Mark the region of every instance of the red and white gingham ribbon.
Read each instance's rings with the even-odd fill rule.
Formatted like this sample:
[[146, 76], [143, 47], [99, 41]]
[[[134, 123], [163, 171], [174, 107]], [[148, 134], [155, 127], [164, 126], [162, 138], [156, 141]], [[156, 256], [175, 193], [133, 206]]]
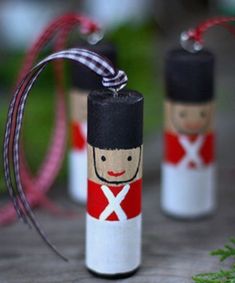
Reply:
[[[52, 212], [56, 214], [64, 214], [64, 212], [50, 201], [46, 195], [57, 175], [61, 167], [65, 152], [67, 136], [66, 113], [65, 92], [63, 78], [63, 63], [59, 61], [54, 62], [55, 85], [56, 91], [54, 123], [52, 138], [49, 147], [42, 163], [37, 173], [34, 176], [31, 172], [24, 155], [23, 145], [21, 146], [20, 159], [22, 180], [25, 193], [29, 202], [32, 207], [39, 206], [44, 206]], [[23, 65], [18, 78], [18, 84], [31, 69], [34, 63], [41, 51], [53, 38], [55, 39], [54, 48], [55, 51], [64, 50], [66, 41], [69, 35], [74, 28], [78, 28], [79, 32], [87, 37], [91, 37], [98, 34], [101, 34], [100, 28], [97, 23], [84, 16], [77, 13], [69, 13], [61, 16], [52, 21], [43, 31], [26, 54]], [[16, 219], [16, 214], [11, 202], [0, 209], [0, 225], [5, 225], [10, 223]]]
[[[23, 188], [20, 174], [19, 151], [19, 142], [24, 110], [28, 96], [35, 82], [48, 63], [58, 59], [68, 59], [80, 63], [84, 65], [102, 77], [102, 83], [107, 88], [117, 91], [125, 86], [127, 82], [127, 76], [123, 71], [117, 70], [114, 68], [110, 61], [99, 55], [91, 51], [84, 49], [76, 48], [58, 52], [50, 55], [36, 65], [22, 80], [18, 86], [9, 106], [4, 142], [4, 169], [6, 185], [15, 208], [19, 217], [23, 217], [28, 224], [34, 226], [42, 238], [54, 252], [64, 259], [65, 258], [50, 242], [37, 222], [26, 197]], [[13, 175], [15, 178], [15, 187], [14, 189], [10, 168], [11, 163], [13, 166]], [[12, 163], [10, 152], [13, 152], [13, 161]], [[12, 136], [13, 143], [11, 143], [11, 138]]]

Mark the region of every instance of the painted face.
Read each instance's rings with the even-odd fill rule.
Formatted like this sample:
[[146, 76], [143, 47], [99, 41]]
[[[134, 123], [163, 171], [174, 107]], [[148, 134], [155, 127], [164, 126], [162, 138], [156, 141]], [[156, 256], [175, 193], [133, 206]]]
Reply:
[[172, 103], [171, 108], [171, 121], [174, 126], [178, 132], [185, 134], [193, 135], [194, 134], [199, 134], [205, 132], [208, 128], [210, 126], [212, 113], [212, 103], [200, 104], [194, 105], [196, 104], [186, 104]]
[[141, 159], [141, 147], [136, 148], [132, 149], [122, 150], [109, 150], [94, 148], [93, 146], [93, 158], [95, 173], [99, 180], [112, 184], [120, 184], [129, 182], [135, 179], [138, 173], [140, 165]]

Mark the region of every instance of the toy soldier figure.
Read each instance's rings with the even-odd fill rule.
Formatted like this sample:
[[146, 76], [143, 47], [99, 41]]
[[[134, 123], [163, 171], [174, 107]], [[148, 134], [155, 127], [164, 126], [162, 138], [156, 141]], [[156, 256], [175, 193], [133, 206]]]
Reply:
[[140, 94], [134, 91], [121, 91], [117, 94], [110, 91], [99, 92], [95, 91], [88, 96], [88, 187], [87, 220], [86, 257], [86, 263], [89, 270], [98, 275], [105, 277], [112, 277], [117, 278], [129, 276], [135, 272], [140, 265], [141, 259], [141, 203], [142, 181], [142, 156], [143, 98]]
[[203, 51], [193, 54], [183, 50], [174, 50], [168, 53], [166, 60], [166, 87], [167, 95], [165, 103], [164, 158], [162, 169], [162, 185], [161, 204], [164, 212], [172, 216], [183, 218], [196, 218], [212, 213], [215, 207], [215, 175], [214, 152], [214, 133], [213, 126], [214, 104], [213, 80], [214, 58], [212, 54], [208, 51]]

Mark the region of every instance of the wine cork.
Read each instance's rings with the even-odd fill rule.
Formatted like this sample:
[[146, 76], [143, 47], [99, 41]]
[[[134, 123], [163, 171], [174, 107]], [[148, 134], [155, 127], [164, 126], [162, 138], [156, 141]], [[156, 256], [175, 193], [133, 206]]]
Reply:
[[90, 94], [88, 98], [88, 186], [86, 250], [86, 265], [89, 270], [99, 276], [103, 277], [118, 278], [130, 276], [138, 269], [141, 263], [141, 229], [142, 217], [141, 200], [142, 190], [143, 126], [143, 98], [141, 94], [131, 91], [121, 91], [116, 95], [109, 91], [95, 91]]
[[193, 54], [180, 49], [169, 52], [166, 58], [166, 69], [165, 73], [166, 83], [165, 115], [164, 134], [164, 159], [162, 165], [162, 178], [161, 205], [164, 212], [169, 215], [180, 218], [198, 218], [210, 214], [214, 211], [216, 203], [215, 196], [215, 168], [214, 145], [214, 77], [213, 73], [214, 69], [214, 57], [212, 53], [208, 51], [203, 51]]

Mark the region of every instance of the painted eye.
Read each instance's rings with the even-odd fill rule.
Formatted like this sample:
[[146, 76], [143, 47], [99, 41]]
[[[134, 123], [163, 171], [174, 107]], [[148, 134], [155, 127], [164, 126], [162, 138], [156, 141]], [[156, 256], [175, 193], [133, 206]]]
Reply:
[[127, 160], [130, 161], [132, 160], [132, 156], [128, 156]]
[[204, 118], [206, 117], [206, 112], [205, 111], [201, 111], [200, 114], [201, 117]]
[[101, 159], [103, 162], [106, 161], [106, 157], [102, 155], [101, 158]]
[[181, 111], [180, 113], [179, 111], [179, 116], [182, 118], [186, 117], [186, 111]]

